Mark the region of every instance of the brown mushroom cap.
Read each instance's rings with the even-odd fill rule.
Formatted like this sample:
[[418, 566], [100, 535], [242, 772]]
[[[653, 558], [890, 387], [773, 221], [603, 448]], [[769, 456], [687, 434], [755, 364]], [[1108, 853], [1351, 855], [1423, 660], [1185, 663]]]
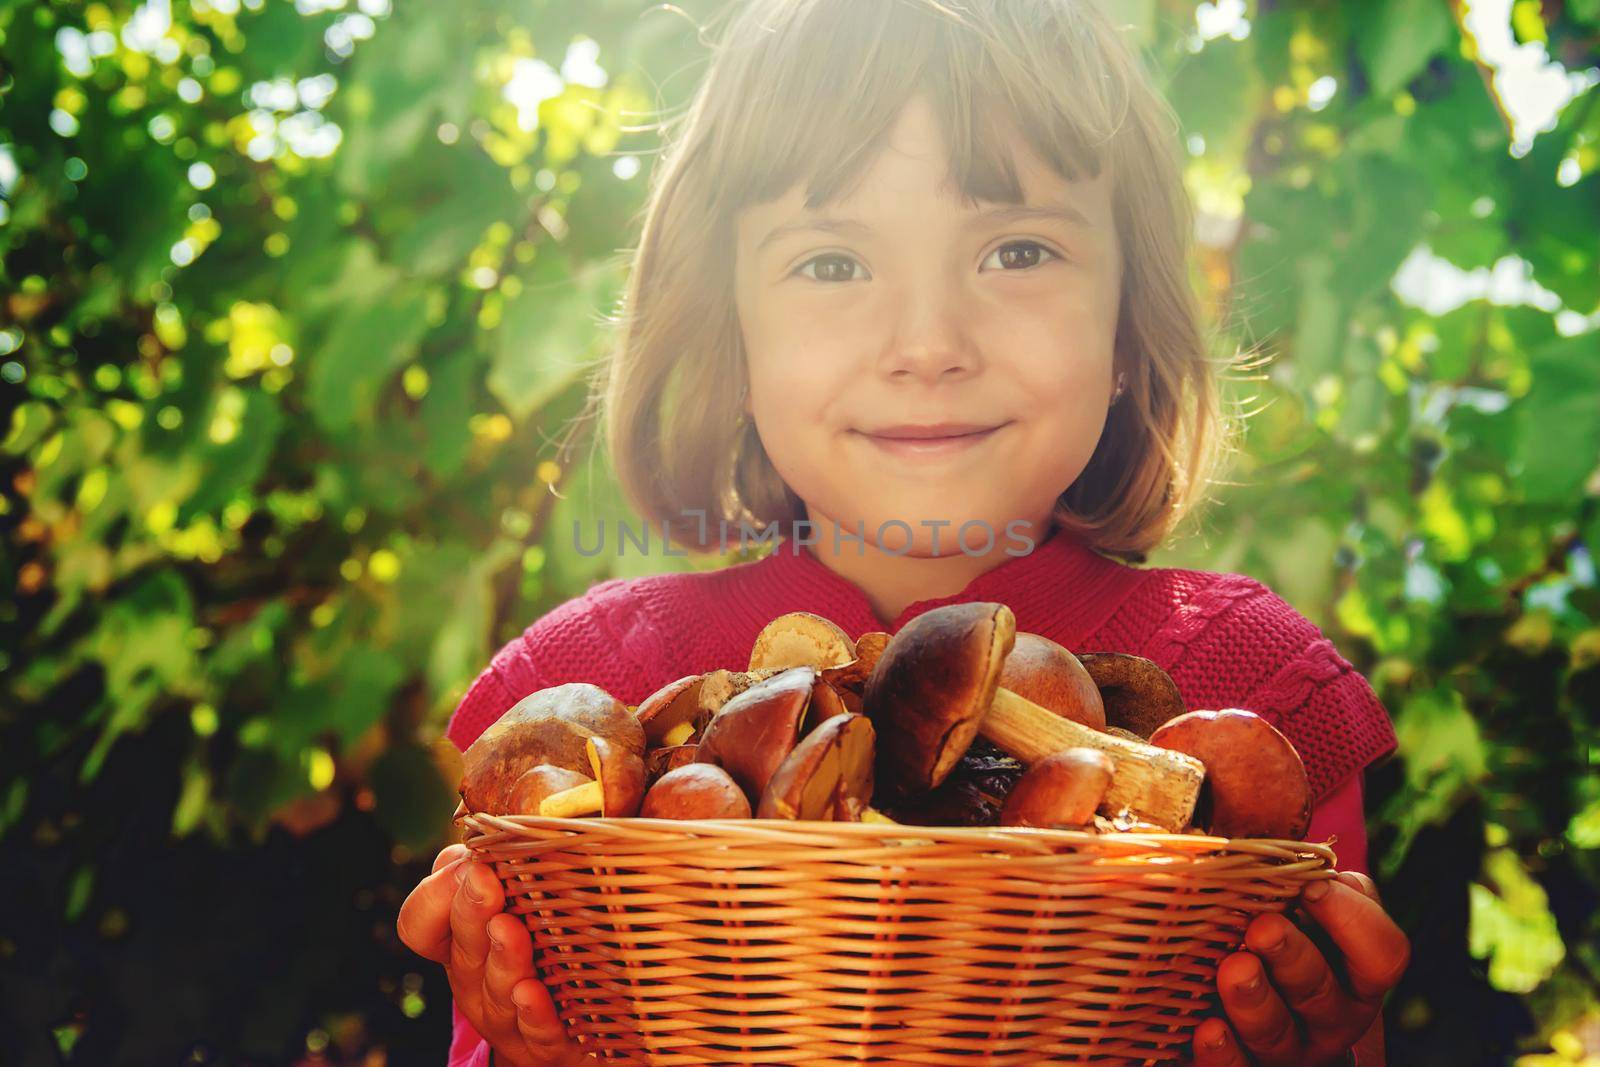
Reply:
[[819, 669], [847, 664], [856, 658], [855, 646], [845, 631], [828, 619], [812, 613], [800, 611], [777, 616], [764, 627], [754, 642], [749, 663], [749, 671], [772, 667], [810, 666]]
[[855, 641], [855, 658], [849, 662], [841, 665], [823, 668], [820, 673], [840, 694], [850, 711], [860, 713], [860, 698], [867, 679], [891, 637], [885, 632], [868, 632]]
[[995, 697], [1003, 664], [1015, 641], [1014, 617], [1006, 605], [979, 602], [937, 607], [911, 619], [884, 648], [865, 687], [863, 706], [877, 730], [877, 775], [892, 797], [914, 795], [936, 787], [950, 773], [972, 742]]
[[542, 801], [550, 796], [588, 783], [592, 779], [576, 771], [550, 765], [538, 765], [524, 772], [513, 784], [507, 800], [507, 810], [502, 814], [516, 814], [537, 815]]
[[590, 767], [584, 743], [589, 736], [603, 736], [642, 757], [645, 749], [644, 730], [624, 704], [599, 687], [586, 683], [570, 683], [543, 689], [526, 696], [490, 725], [463, 753], [463, 771], [460, 791], [464, 804], [474, 812], [504, 811], [509, 790], [519, 777], [529, 769], [544, 763], [585, 774]]
[[1158, 727], [1187, 710], [1178, 689], [1168, 673], [1153, 661], [1139, 656], [1111, 652], [1085, 653], [1077, 658], [1100, 690], [1106, 724], [1129, 730], [1142, 739], [1149, 739]]
[[797, 744], [818, 675], [814, 668], [802, 666], [785, 670], [746, 689], [725, 703], [702, 732], [695, 761], [724, 767], [750, 798], [759, 799], [773, 773]]
[[1104, 730], [1107, 722], [1100, 689], [1093, 678], [1072, 652], [1056, 642], [1038, 634], [1019, 631], [1002, 670], [999, 685], [1057, 714], [1097, 730]]
[[549, 817], [573, 817], [596, 814], [606, 817], [630, 817], [636, 814], [645, 791], [645, 765], [640, 757], [602, 737], [590, 737], [585, 744], [594, 780], [546, 797], [540, 804], [539, 814]]
[[591, 765], [603, 791], [602, 815], [606, 817], [631, 817], [637, 813], [645, 791], [645, 771], [642, 759], [634, 753], [602, 737], [591, 737], [587, 742]]
[[694, 761], [698, 748], [698, 744], [690, 743], [676, 746], [662, 746], [651, 749], [647, 754], [645, 760], [646, 782], [647, 788], [668, 771]]
[[1001, 812], [1000, 824], [1011, 826], [1056, 827], [1074, 827], [1089, 824], [1110, 786], [1115, 769], [1112, 759], [1099, 749], [1079, 747], [1062, 750], [1032, 765], [1012, 789]]
[[863, 716], [845, 714], [826, 720], [800, 742], [773, 774], [756, 810], [757, 818], [859, 821], [861, 813], [870, 805], [873, 781], [874, 731], [871, 722]]
[[1289, 739], [1258, 714], [1244, 709], [1198, 710], [1181, 715], [1157, 729], [1150, 743], [1196, 757], [1207, 767], [1198, 817], [1215, 836], [1300, 840], [1310, 825], [1312, 796], [1303, 762]]
[[644, 730], [648, 745], [661, 745], [666, 734], [674, 728], [686, 723], [698, 731], [709, 717], [709, 713], [703, 713], [698, 700], [704, 673], [680, 677], [664, 685], [648, 696], [638, 705], [635, 714]]
[[850, 713], [840, 694], [832, 685], [819, 675], [815, 680], [805, 718], [801, 728], [801, 737], [809, 736], [819, 725], [829, 719]]
[[702, 678], [699, 695], [700, 707], [710, 716], [714, 716], [728, 701], [752, 687], [781, 673], [788, 668], [774, 667], [765, 667], [750, 671], [736, 671], [717, 669], [706, 673]]
[[668, 771], [646, 793], [639, 812], [640, 817], [674, 819], [714, 819], [751, 818], [751, 809], [745, 793], [723, 768], [703, 763], [693, 763]]

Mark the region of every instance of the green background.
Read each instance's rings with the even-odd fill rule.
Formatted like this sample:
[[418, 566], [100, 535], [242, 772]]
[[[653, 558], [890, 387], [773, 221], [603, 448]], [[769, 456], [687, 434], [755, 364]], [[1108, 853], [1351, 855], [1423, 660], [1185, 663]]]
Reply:
[[[603, 347], [657, 138], [644, 126], [685, 102], [706, 62], [695, 28], [715, 4], [527, 0], [174, 2], [169, 26], [126, 1], [12, 3], [0, 11], [0, 577], [0, 1064], [441, 1064], [451, 1019], [443, 973], [397, 943], [394, 915], [448, 832], [450, 760], [435, 745], [462, 690], [502, 641], [620, 564], [572, 551], [571, 518], [627, 517], [602, 463], [559, 463], [555, 443], [582, 400], [584, 363]], [[1232, 339], [1270, 358], [1227, 383], [1230, 399], [1256, 412], [1218, 509], [1150, 562], [1256, 575], [1311, 617], [1370, 678], [1395, 718], [1402, 749], [1368, 779], [1373, 861], [1387, 904], [1414, 940], [1414, 963], [1387, 1009], [1392, 1064], [1600, 1063], [1596, 887], [1600, 884], [1600, 601], [1592, 552], [1600, 545], [1600, 344], [1591, 317], [1600, 303], [1600, 89], [1586, 88], [1520, 153], [1459, 8], [1440, 0], [1248, 4], [1249, 34], [1200, 42], [1192, 4], [1117, 3], [1185, 123], [1189, 184], [1213, 237], [1196, 260], [1195, 283]], [[1474, 299], [1437, 316], [1399, 300], [1389, 280], [1419, 243], [1466, 271], [1519, 255], [1548, 296], [1538, 306]], [[1600, 1], [1517, 0], [1515, 37], [1578, 72], [1597, 65]], [[577, 39], [597, 44], [604, 80], [574, 64], [544, 99], [521, 94], [553, 78]], [[623, 567], [712, 566], [718, 561], [628, 555]]]

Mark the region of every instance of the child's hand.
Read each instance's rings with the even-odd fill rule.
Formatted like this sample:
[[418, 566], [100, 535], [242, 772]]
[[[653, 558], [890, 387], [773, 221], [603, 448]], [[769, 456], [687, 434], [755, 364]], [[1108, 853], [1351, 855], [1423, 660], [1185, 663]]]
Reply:
[[527, 928], [517, 916], [503, 912], [504, 900], [499, 880], [486, 865], [469, 860], [467, 846], [453, 843], [437, 855], [432, 872], [408, 895], [399, 912], [397, 930], [402, 941], [418, 954], [445, 966], [454, 999], [465, 1017], [492, 1047], [494, 1067], [555, 1067], [599, 1063], [566, 1037], [550, 997], [532, 968], [532, 943]]
[[[1311, 883], [1325, 890], [1313, 900], [1303, 892], [1299, 903], [1333, 940], [1333, 954], [1326, 958], [1311, 939], [1282, 914], [1258, 915], [1245, 931], [1245, 949], [1221, 961], [1216, 982], [1231, 1026], [1213, 1017], [1197, 1026], [1192, 1045], [1194, 1067], [1230, 1067], [1296, 1065], [1315, 1067], [1346, 1063], [1348, 1052], [1376, 1021], [1386, 994], [1397, 984], [1409, 961], [1409, 940], [1379, 904], [1374, 884], [1365, 875], [1345, 870], [1334, 880]], [[1253, 993], [1244, 990], [1255, 979], [1260, 983]]]

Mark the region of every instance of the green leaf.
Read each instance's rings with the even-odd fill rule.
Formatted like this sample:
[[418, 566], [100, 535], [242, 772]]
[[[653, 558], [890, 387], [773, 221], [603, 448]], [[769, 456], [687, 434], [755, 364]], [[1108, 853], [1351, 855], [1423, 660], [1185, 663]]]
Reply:
[[1253, 60], [1256, 45], [1251, 37], [1239, 42], [1227, 37], [1211, 41], [1198, 53], [1186, 54], [1179, 63], [1166, 88], [1166, 95], [1179, 114], [1184, 134], [1198, 134], [1205, 139], [1207, 154], [1220, 153], [1231, 158], [1240, 157], [1260, 114], [1267, 88]]
[[363, 644], [344, 648], [328, 673], [316, 680], [292, 686], [283, 694], [283, 701], [276, 713], [278, 728], [273, 737], [274, 744], [286, 757], [297, 753], [326, 731], [332, 731], [342, 744], [349, 745], [388, 711], [393, 695], [408, 673], [399, 661], [384, 648]]
[[423, 440], [423, 460], [434, 474], [441, 479], [451, 479], [459, 473], [469, 452], [473, 437], [466, 413], [472, 411], [481, 369], [480, 350], [471, 349], [455, 353], [430, 370], [429, 389], [420, 406], [419, 419]]
[[435, 620], [435, 634], [427, 661], [427, 674], [431, 697], [435, 700], [471, 681], [481, 669], [489, 652], [490, 630], [494, 607], [494, 579], [505, 566], [520, 558], [523, 545], [510, 539], [500, 539], [487, 551], [476, 556], [468, 566], [456, 572], [456, 577], [447, 587], [449, 602], [447, 611]]
[[0, 448], [12, 455], [24, 455], [42, 439], [46, 431], [54, 427], [55, 422], [47, 405], [39, 401], [30, 401], [19, 404], [12, 413], [9, 432]]
[[369, 778], [375, 801], [373, 815], [377, 823], [399, 843], [414, 850], [423, 850], [444, 840], [450, 829], [449, 820], [455, 797], [428, 751], [416, 744], [401, 744], [386, 750], [373, 764]]
[[1507, 848], [1494, 848], [1484, 858], [1484, 873], [1496, 889], [1474, 882], [1469, 885], [1469, 950], [1475, 958], [1490, 960], [1489, 982], [1497, 990], [1514, 993], [1530, 993], [1551, 976], [1565, 957], [1567, 952], [1543, 888], [1532, 878], [1516, 853]]
[[1358, 51], [1367, 70], [1371, 92], [1386, 98], [1402, 88], [1425, 67], [1431, 57], [1451, 41], [1456, 32], [1447, 6], [1434, 0], [1385, 0], [1364, 5], [1364, 16], [1359, 22]]
[[330, 429], [345, 429], [358, 420], [368, 421], [378, 392], [388, 377], [415, 357], [420, 340], [427, 328], [426, 308], [422, 294], [408, 287], [381, 295], [372, 303], [348, 308], [338, 315], [322, 344], [312, 353], [307, 392], [310, 406], [319, 423]]
[[1518, 483], [1526, 500], [1534, 502], [1563, 503], [1576, 499], [1595, 469], [1600, 450], [1600, 364], [1600, 333], [1591, 332], [1560, 340], [1530, 353], [1533, 389], [1515, 405], [1519, 434], [1517, 458], [1521, 471]]
[[571, 274], [559, 253], [543, 249], [521, 293], [507, 303], [497, 335], [487, 386], [514, 418], [520, 420], [543, 406], [556, 394], [577, 382], [592, 363], [585, 355], [597, 337], [596, 317], [605, 310], [594, 303], [595, 291], [590, 280]]
[[177, 520], [179, 526], [189, 525], [198, 515], [216, 510], [225, 505], [237, 490], [253, 487], [266, 471], [285, 425], [285, 419], [275, 397], [257, 389], [245, 388], [218, 395], [219, 401], [230, 396], [238, 397], [243, 409], [236, 415], [218, 412], [212, 418], [220, 416], [233, 426], [233, 436], [224, 443], [211, 445], [204, 454], [205, 474], [200, 484], [179, 510]]
[[1425, 827], [1442, 824], [1487, 776], [1488, 768], [1485, 741], [1460, 692], [1447, 682], [1439, 682], [1432, 688], [1415, 693], [1404, 701], [1394, 723], [1405, 770], [1405, 787], [1394, 794], [1382, 812], [1382, 818], [1395, 826], [1399, 836], [1379, 865], [1387, 875], [1397, 870], [1414, 837]]
[[1313, 256], [1301, 261], [1299, 268], [1301, 303], [1295, 334], [1294, 368], [1296, 383], [1309, 390], [1322, 376], [1339, 372], [1346, 341], [1347, 309], [1335, 293], [1333, 261], [1324, 256]]

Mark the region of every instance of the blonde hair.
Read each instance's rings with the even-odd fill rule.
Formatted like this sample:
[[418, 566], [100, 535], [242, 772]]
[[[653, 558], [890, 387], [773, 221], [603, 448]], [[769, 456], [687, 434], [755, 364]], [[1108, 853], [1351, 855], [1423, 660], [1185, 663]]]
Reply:
[[777, 473], [741, 408], [747, 373], [733, 296], [734, 220], [741, 208], [779, 197], [801, 181], [813, 209], [840, 195], [864, 170], [907, 100], [921, 91], [930, 96], [950, 152], [952, 175], [968, 198], [1020, 203], [1022, 189], [988, 114], [1007, 113], [1032, 149], [1067, 181], [1110, 167], [1114, 216], [1125, 263], [1114, 360], [1128, 382], [1083, 473], [1059, 496], [1054, 521], [1099, 551], [1139, 561], [1197, 507], [1234, 430], [1222, 411], [1198, 299], [1189, 278], [1193, 211], [1182, 183], [1175, 117], [1096, 0], [745, 0], [725, 10], [730, 20], [690, 106], [665, 128], [665, 147], [651, 176], [632, 272], [613, 324], [616, 341], [598, 369], [583, 419], [603, 411], [602, 428], [621, 489], [642, 517], [694, 551], [716, 551], [718, 519], [762, 529], [804, 518], [804, 505]]

